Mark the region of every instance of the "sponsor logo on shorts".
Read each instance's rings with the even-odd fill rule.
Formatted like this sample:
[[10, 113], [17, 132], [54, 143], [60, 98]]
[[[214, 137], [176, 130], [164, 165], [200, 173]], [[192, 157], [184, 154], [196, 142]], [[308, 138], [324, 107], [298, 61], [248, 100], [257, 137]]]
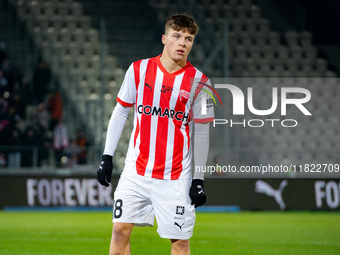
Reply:
[[179, 227], [179, 228], [182, 232], [182, 227], [184, 224], [183, 222], [180, 226], [180, 224], [176, 222], [174, 222], [174, 225]]
[[177, 220], [185, 220], [185, 217], [179, 217], [175, 216], [174, 219]]
[[185, 207], [183, 206], [177, 206], [176, 209], [176, 214], [179, 215], [184, 215], [185, 211]]

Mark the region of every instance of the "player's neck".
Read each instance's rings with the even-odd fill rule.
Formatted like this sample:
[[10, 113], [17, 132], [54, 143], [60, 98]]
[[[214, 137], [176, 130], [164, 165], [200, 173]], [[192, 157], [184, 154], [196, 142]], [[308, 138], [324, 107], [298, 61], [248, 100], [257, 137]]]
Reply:
[[163, 66], [170, 74], [175, 72], [185, 67], [187, 62], [187, 59], [183, 59], [182, 61], [177, 62], [173, 60], [172, 59], [167, 53], [163, 51], [162, 55], [160, 57], [160, 61]]

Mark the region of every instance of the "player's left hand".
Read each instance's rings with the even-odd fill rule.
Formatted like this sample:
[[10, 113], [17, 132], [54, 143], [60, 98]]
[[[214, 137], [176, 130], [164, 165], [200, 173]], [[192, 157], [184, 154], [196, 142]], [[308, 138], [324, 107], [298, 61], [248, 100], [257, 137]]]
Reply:
[[190, 204], [195, 205], [195, 209], [196, 208], [206, 203], [206, 194], [204, 188], [204, 181], [200, 179], [194, 179], [193, 178], [192, 183], [189, 193], [192, 203]]
[[103, 154], [101, 163], [97, 171], [97, 179], [100, 184], [104, 186], [108, 187], [110, 182], [111, 182], [111, 177], [113, 168], [112, 159], [113, 157], [109, 155], [104, 155]]

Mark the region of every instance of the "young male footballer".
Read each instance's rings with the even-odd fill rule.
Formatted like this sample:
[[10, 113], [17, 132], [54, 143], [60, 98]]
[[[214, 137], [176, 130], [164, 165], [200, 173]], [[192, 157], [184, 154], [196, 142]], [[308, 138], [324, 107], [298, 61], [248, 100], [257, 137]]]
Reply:
[[[134, 126], [131, 136], [124, 168], [114, 194], [113, 219], [113, 227], [110, 248], [110, 255], [122, 255], [131, 254], [130, 245], [130, 236], [134, 226], [153, 226], [156, 217], [160, 237], [170, 239], [171, 243], [171, 254], [190, 254], [190, 247], [189, 240], [192, 235], [195, 221], [195, 207], [203, 205], [206, 201], [206, 195], [204, 189], [203, 173], [195, 172], [193, 178], [191, 174], [191, 132], [194, 124], [195, 128], [194, 137], [194, 162], [196, 166], [204, 166], [207, 160], [209, 139], [209, 122], [213, 122], [214, 114], [213, 108], [201, 99], [212, 99], [207, 95], [201, 96], [205, 92], [197, 87], [209, 82], [206, 76], [189, 63], [187, 59], [193, 45], [198, 28], [193, 18], [184, 14], [175, 14], [168, 19], [165, 26], [165, 32], [162, 36], [163, 52], [159, 56], [134, 62], [127, 71], [124, 80], [117, 97], [117, 104], [112, 114], [108, 127], [105, 147], [101, 163], [97, 172], [97, 179], [103, 186], [109, 186], [112, 170], [112, 158], [126, 121], [130, 107], [134, 106]], [[202, 105], [207, 108], [202, 115]]]

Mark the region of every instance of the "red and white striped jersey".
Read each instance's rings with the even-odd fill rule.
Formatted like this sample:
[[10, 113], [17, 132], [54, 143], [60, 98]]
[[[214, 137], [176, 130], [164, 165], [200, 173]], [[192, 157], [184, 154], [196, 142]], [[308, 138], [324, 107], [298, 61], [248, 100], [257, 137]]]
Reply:
[[[135, 109], [134, 116], [134, 127], [131, 136], [123, 173], [126, 174], [137, 174], [148, 177], [160, 179], [187, 179], [191, 178], [191, 149], [190, 142], [192, 125], [193, 121], [199, 123], [212, 122], [214, 117], [214, 111], [211, 103], [207, 104], [206, 114], [202, 116], [201, 107], [201, 102], [203, 91], [197, 88], [198, 84], [197, 80], [205, 83], [209, 82], [206, 76], [188, 62], [185, 67], [171, 74], [167, 72], [160, 62], [160, 56], [141, 60], [133, 63], [128, 69], [118, 95], [117, 101], [124, 106], [129, 107], [134, 105]], [[211, 102], [211, 98], [206, 96], [208, 102]]]

